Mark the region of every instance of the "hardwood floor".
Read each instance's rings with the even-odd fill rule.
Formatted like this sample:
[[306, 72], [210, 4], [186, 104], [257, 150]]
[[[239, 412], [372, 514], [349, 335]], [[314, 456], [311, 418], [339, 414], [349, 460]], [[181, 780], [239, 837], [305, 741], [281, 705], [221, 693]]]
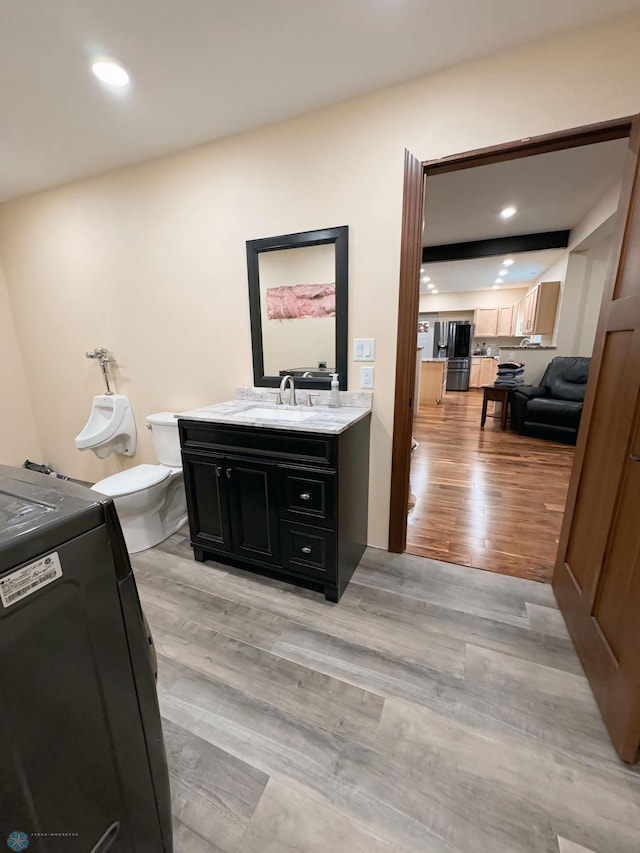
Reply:
[[217, 564], [194, 562], [186, 537], [180, 532], [157, 548], [131, 557], [140, 595], [158, 650], [158, 690], [171, 776], [176, 853], [508, 853], [637, 853], [640, 834], [640, 772], [618, 762], [548, 585], [368, 548], [339, 605], [327, 603], [321, 594]]
[[482, 392], [473, 390], [465, 393], [448, 392], [438, 407], [421, 407], [414, 424], [414, 436], [420, 446], [412, 454], [410, 485], [417, 502], [408, 516], [407, 553], [548, 583], [551, 579], [574, 453], [573, 447], [501, 430], [499, 418], [488, 417], [485, 428], [480, 430]]

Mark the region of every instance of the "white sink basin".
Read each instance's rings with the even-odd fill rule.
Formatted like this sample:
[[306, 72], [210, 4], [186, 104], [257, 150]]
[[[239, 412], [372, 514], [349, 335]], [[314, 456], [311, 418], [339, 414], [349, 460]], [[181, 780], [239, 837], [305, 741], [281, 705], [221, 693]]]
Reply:
[[308, 420], [314, 416], [314, 412], [306, 412], [289, 409], [258, 407], [253, 407], [229, 416], [231, 418], [245, 418], [276, 421], [283, 422], [300, 422]]

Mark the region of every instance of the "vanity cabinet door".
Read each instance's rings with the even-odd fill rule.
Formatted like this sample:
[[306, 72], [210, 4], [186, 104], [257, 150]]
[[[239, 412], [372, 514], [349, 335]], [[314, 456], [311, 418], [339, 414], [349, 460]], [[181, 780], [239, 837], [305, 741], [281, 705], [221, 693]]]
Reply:
[[229, 496], [225, 473], [225, 458], [221, 455], [211, 453], [183, 452], [183, 465], [191, 538], [194, 546], [201, 546], [219, 551], [232, 552]]
[[280, 560], [276, 465], [272, 462], [263, 461], [246, 457], [237, 457], [226, 455], [223, 478], [229, 490], [234, 554], [256, 561], [278, 565]]

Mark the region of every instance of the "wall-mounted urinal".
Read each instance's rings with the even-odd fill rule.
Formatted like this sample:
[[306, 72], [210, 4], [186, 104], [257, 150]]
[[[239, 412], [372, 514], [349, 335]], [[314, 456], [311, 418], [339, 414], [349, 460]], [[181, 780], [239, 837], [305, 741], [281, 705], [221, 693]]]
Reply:
[[129, 456], [134, 455], [136, 448], [136, 427], [128, 397], [120, 394], [94, 396], [91, 413], [88, 421], [81, 433], [75, 438], [76, 449], [83, 450], [91, 449], [99, 458], [104, 458], [111, 453], [117, 453]]

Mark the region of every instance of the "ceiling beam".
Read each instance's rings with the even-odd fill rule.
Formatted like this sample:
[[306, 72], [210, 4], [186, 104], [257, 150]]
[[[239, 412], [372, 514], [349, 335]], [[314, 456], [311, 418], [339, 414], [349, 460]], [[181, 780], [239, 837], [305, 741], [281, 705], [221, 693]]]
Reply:
[[569, 240], [570, 230], [557, 231], [517, 235], [512, 236], [432, 246], [424, 246], [422, 252], [422, 263], [430, 263], [471, 259], [502, 255], [506, 256], [518, 253], [551, 249], [566, 248]]

